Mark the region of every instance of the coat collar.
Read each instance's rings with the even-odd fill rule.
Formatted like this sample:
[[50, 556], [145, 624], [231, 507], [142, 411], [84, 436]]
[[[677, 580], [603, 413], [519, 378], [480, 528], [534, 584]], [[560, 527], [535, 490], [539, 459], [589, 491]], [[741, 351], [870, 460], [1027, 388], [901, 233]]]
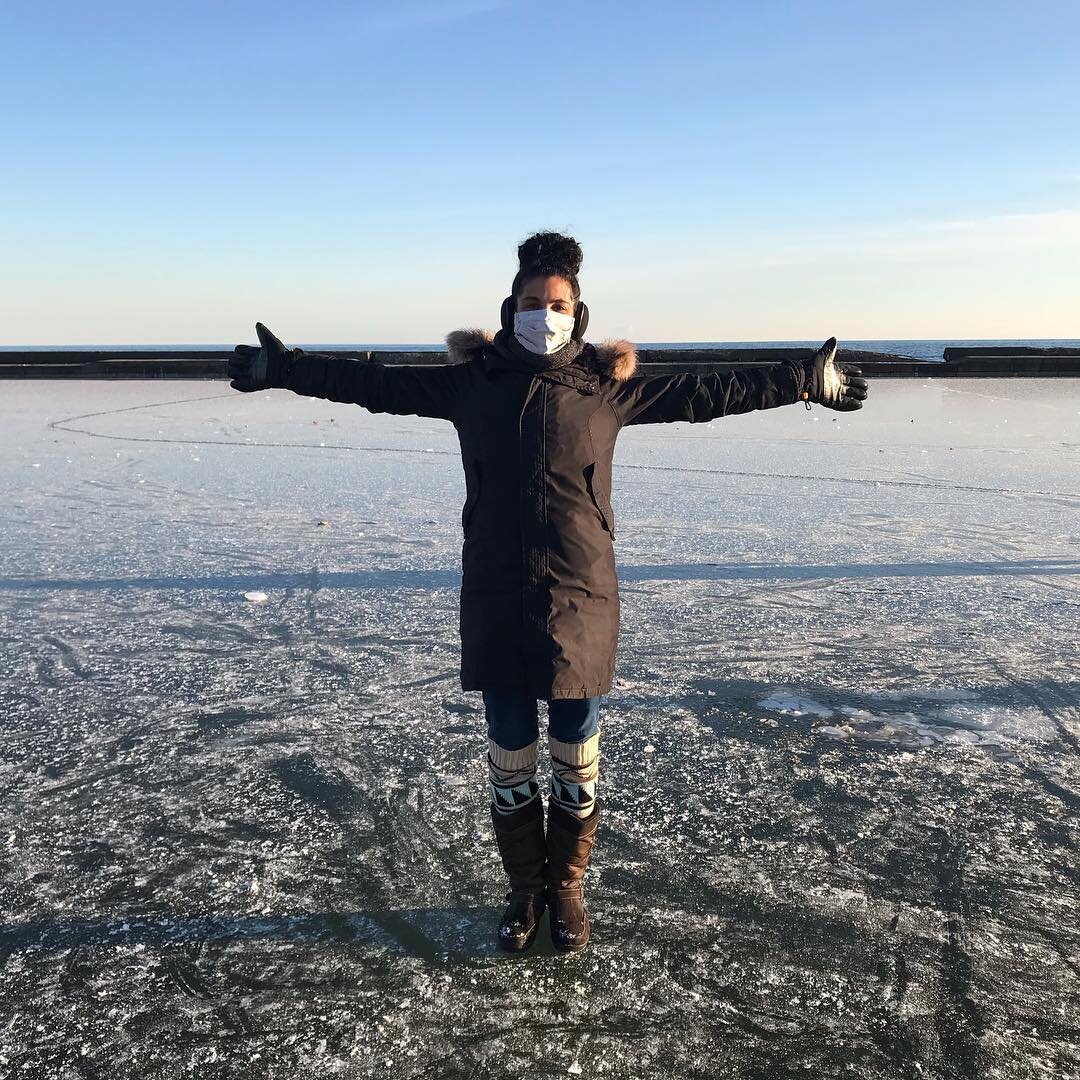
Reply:
[[[602, 379], [621, 381], [628, 379], [635, 373], [637, 366], [637, 356], [635, 346], [626, 339], [605, 339], [595, 344], [587, 344], [580, 355], [571, 365], [540, 373], [544, 377], [554, 378], [561, 382], [567, 381], [559, 376], [560, 371], [569, 375], [572, 370], [584, 371]], [[484, 358], [497, 360], [499, 355], [487, 348], [494, 339], [494, 333], [486, 329], [474, 328], [464, 328], [452, 331], [446, 335], [449, 363], [459, 363]]]

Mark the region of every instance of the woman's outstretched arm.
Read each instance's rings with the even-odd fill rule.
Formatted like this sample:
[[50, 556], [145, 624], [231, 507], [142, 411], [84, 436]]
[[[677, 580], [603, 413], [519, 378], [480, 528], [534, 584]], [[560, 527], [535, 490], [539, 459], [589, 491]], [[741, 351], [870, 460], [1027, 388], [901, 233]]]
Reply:
[[811, 358], [805, 361], [786, 361], [773, 365], [738, 368], [700, 375], [691, 373], [633, 377], [619, 384], [609, 400], [622, 425], [681, 421], [704, 422], [727, 415], [777, 407], [801, 401], [814, 402], [844, 411], [860, 408], [867, 395], [867, 386], [858, 367], [835, 364], [836, 342], [833, 337]]
[[412, 415], [454, 420], [465, 377], [462, 365], [387, 365], [374, 361], [307, 352], [298, 348], [288, 348], [260, 322], [255, 326], [261, 347], [238, 345], [228, 363], [228, 371], [233, 389], [248, 391], [271, 388], [289, 389], [298, 394], [362, 406], [372, 412]]

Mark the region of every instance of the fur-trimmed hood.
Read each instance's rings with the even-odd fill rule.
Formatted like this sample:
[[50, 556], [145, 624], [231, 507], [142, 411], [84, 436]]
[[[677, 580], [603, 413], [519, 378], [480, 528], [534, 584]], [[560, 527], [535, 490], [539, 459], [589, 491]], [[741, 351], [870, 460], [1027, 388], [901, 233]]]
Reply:
[[[623, 339], [603, 339], [581, 355], [594, 358], [589, 365], [598, 375], [620, 381], [628, 379], [635, 373], [637, 366], [636, 348], [630, 341]], [[464, 328], [450, 331], [445, 338], [450, 364], [462, 363], [479, 356], [484, 346], [492, 344], [495, 334], [489, 330], [478, 328]]]

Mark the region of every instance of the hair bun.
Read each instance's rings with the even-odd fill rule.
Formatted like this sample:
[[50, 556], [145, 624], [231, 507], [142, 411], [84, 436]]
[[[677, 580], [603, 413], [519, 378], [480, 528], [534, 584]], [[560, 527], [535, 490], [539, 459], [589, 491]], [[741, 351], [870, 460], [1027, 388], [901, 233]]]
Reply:
[[581, 247], [574, 238], [555, 232], [541, 232], [531, 236], [521, 243], [518, 248], [519, 265], [521, 269], [537, 270], [573, 278], [579, 273], [583, 258]]

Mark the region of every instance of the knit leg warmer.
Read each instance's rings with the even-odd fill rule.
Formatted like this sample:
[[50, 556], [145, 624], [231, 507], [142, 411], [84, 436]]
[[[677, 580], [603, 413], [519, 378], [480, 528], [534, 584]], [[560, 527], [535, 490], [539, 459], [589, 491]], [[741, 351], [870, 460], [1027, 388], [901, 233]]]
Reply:
[[593, 812], [598, 774], [598, 754], [599, 730], [592, 735], [580, 742], [564, 742], [548, 734], [548, 741], [552, 772], [551, 777], [550, 798], [563, 809], [584, 819]]
[[528, 804], [539, 797], [539, 787], [536, 777], [538, 761], [538, 738], [523, 748], [510, 750], [501, 746], [489, 737], [488, 747], [489, 783], [493, 807], [500, 813], [508, 814]]

